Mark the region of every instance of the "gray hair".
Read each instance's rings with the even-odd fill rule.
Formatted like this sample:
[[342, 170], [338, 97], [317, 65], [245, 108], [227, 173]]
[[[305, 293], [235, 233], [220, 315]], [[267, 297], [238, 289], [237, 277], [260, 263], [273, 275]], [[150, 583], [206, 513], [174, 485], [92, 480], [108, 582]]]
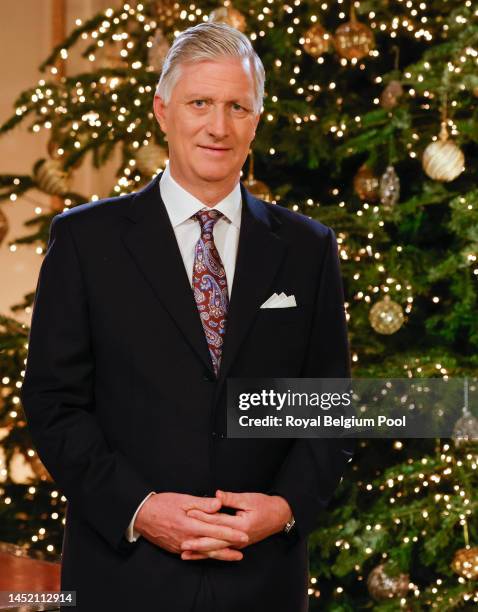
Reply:
[[174, 87], [181, 74], [181, 64], [228, 57], [238, 58], [242, 60], [249, 60], [254, 88], [254, 112], [259, 113], [263, 105], [265, 74], [263, 63], [253, 48], [249, 38], [236, 29], [224, 23], [214, 22], [204, 22], [191, 27], [180, 33], [166, 55], [155, 94], [160, 96], [167, 105], [169, 101]]

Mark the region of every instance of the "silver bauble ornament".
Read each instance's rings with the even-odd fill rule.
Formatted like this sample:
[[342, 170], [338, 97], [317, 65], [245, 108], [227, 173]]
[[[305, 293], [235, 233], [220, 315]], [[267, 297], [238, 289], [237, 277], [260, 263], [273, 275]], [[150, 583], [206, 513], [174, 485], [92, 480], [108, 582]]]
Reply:
[[389, 165], [386, 169], [380, 180], [379, 192], [381, 205], [386, 210], [391, 210], [396, 203], [398, 202], [400, 193], [400, 180], [393, 166]]
[[381, 601], [394, 598], [402, 598], [407, 595], [409, 588], [410, 580], [408, 574], [399, 574], [396, 576], [391, 576], [387, 574], [385, 564], [380, 564], [371, 571], [367, 580], [367, 587], [370, 594], [376, 601]]
[[454, 426], [452, 438], [456, 447], [459, 447], [470, 442], [478, 442], [478, 419], [468, 412], [467, 412], [457, 420]]

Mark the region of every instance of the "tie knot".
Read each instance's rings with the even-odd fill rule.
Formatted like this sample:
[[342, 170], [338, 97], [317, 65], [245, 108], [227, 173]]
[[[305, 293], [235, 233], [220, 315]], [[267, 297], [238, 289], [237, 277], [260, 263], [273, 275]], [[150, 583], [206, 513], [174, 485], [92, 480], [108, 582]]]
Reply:
[[200, 224], [202, 234], [207, 233], [212, 233], [213, 228], [218, 219], [223, 216], [221, 212], [213, 209], [214, 210], [202, 210], [194, 214], [192, 218], [194, 218], [198, 220]]

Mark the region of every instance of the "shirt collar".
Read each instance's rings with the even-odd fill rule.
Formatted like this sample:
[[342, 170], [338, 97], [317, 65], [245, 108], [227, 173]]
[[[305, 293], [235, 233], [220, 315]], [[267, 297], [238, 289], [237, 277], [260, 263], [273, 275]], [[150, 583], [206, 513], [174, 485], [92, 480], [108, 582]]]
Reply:
[[[166, 208], [173, 228], [187, 220], [197, 212], [205, 208], [210, 209], [206, 205], [179, 185], [172, 177], [169, 168], [168, 162], [159, 182], [160, 194]], [[212, 208], [218, 210], [237, 228], [240, 228], [241, 206], [241, 196], [240, 183], [238, 182], [234, 188], [226, 197]]]

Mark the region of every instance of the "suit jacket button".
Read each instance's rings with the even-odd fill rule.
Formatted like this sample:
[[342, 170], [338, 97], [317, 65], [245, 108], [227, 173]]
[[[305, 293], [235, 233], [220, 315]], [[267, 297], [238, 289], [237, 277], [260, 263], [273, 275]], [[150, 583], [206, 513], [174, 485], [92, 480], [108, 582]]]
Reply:
[[217, 437], [217, 432], [213, 431], [211, 434], [213, 438]]
[[209, 382], [213, 382], [214, 380], [214, 379], [210, 373], [206, 372], [203, 376], [203, 380]]

